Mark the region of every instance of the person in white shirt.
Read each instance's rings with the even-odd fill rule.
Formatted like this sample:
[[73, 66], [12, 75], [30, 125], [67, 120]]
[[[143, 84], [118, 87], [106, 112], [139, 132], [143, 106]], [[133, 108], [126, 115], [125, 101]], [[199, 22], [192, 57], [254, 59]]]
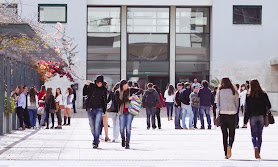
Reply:
[[62, 120], [61, 113], [61, 109], [64, 109], [64, 105], [63, 96], [61, 92], [61, 90], [62, 89], [58, 88], [56, 90], [55, 100], [56, 104], [56, 114], [58, 121], [58, 126], [54, 128], [57, 129], [62, 129]]
[[196, 77], [194, 80], [194, 82], [191, 86], [192, 91], [196, 85], [197, 86], [198, 86], [200, 90], [201, 86], [201, 85], [198, 81]]
[[31, 128], [32, 126], [33, 130], [36, 126], [37, 115], [38, 103], [38, 97], [36, 92], [34, 88], [32, 87], [30, 90], [29, 95], [27, 97], [27, 103], [29, 116]]
[[175, 90], [173, 86], [174, 85], [169, 85], [168, 89], [166, 90], [164, 94], [164, 96], [165, 100], [166, 98], [165, 103], [167, 110], [168, 121], [172, 120], [173, 109], [174, 103], [175, 94]]
[[[68, 89], [67, 87], [64, 103], [65, 107], [64, 116], [64, 124], [62, 125], [70, 125], [71, 115], [70, 117], [70, 112], [73, 106], [73, 103], [72, 102], [74, 97], [73, 92], [73, 90], [69, 87]], [[68, 124], [66, 124], [66, 120], [68, 119]]]
[[[242, 111], [243, 116], [245, 116], [246, 110], [246, 99], [248, 91], [247, 92], [246, 85], [244, 84], [242, 84], [240, 88], [239, 99], [240, 97], [240, 104], [239, 106]], [[247, 128], [247, 124], [244, 124], [242, 128]]]

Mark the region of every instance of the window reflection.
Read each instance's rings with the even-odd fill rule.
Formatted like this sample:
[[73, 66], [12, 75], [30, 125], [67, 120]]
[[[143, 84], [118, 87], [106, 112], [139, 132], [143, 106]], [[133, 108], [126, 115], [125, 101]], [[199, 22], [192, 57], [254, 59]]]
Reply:
[[261, 24], [261, 18], [262, 6], [234, 6], [234, 24]]

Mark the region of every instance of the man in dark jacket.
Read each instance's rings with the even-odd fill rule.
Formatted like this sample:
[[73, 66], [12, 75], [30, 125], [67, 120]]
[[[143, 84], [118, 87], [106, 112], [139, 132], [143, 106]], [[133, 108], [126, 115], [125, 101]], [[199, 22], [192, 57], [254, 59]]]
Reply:
[[162, 107], [162, 103], [161, 103], [159, 95], [156, 90], [152, 88], [153, 86], [152, 82], [147, 85], [148, 89], [145, 92], [143, 96], [142, 103], [143, 108], [146, 108], [147, 120], [147, 128], [149, 131], [150, 127], [150, 118], [151, 116], [152, 128], [155, 129], [156, 129], [155, 120], [155, 115], [157, 110], [156, 109], [156, 105], [159, 104], [160, 108]]
[[177, 86], [178, 91], [175, 93], [175, 97], [174, 101], [175, 105], [175, 129], [182, 129], [181, 125], [180, 124], [180, 119], [182, 112], [181, 103], [180, 94], [183, 88], [183, 87], [181, 83], [178, 83]]
[[93, 148], [98, 148], [99, 142], [100, 131], [102, 119], [102, 114], [105, 113], [106, 109], [106, 105], [107, 100], [106, 95], [107, 97], [107, 90], [105, 86], [104, 85], [104, 77], [102, 76], [98, 76], [95, 81], [95, 84], [90, 81], [86, 81], [86, 83], [83, 89], [83, 96], [87, 96], [86, 109], [88, 112], [89, 123], [90, 125], [92, 135], [93, 133], [94, 139], [93, 144]]
[[185, 83], [185, 89], [183, 89], [180, 95], [181, 100], [182, 112], [182, 125], [184, 129], [188, 129], [185, 122], [187, 113], [189, 113], [189, 129], [194, 130], [193, 123], [194, 114], [193, 113], [192, 108], [190, 104], [190, 100], [191, 88], [190, 83], [186, 82], [188, 83]]
[[75, 105], [76, 99], [76, 92], [74, 84], [72, 84], [71, 87], [72, 88], [74, 97], [72, 101], [74, 113], [78, 113], [76, 111], [76, 103]]
[[210, 112], [210, 108], [212, 104], [212, 98], [213, 98], [211, 90], [208, 87], [208, 81], [204, 80], [202, 82], [202, 87], [199, 92], [198, 95], [200, 98], [200, 107], [199, 112], [201, 123], [201, 129], [205, 129], [204, 124], [204, 119], [203, 117], [205, 112], [207, 118], [208, 128], [209, 129], [211, 129], [211, 121]]

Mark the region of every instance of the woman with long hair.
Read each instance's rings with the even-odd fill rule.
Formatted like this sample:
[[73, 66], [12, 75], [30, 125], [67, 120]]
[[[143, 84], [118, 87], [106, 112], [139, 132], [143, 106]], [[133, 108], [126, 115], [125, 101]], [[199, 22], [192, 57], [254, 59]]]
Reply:
[[[161, 111], [159, 104], [157, 104], [156, 109], [156, 113], [158, 125], [158, 129], [161, 129], [161, 124], [160, 109]], [[164, 102], [163, 97], [159, 88], [157, 85], [154, 85], [153, 87], [157, 92], [159, 95], [162, 106], [165, 107], [165, 103]]]
[[169, 85], [169, 86], [165, 92], [164, 95], [165, 100], [166, 98], [165, 102], [167, 110], [168, 121], [172, 120], [173, 109], [174, 105], [175, 91], [174, 87], [172, 86], [174, 85]]
[[[65, 99], [64, 104], [65, 104], [64, 107], [65, 105], [64, 116], [64, 123], [63, 125], [70, 125], [71, 123], [71, 117], [70, 113], [73, 106], [72, 102], [74, 97], [73, 92], [73, 91], [69, 86], [66, 91]], [[68, 124], [66, 122], [68, 118]]]
[[[122, 141], [122, 147], [124, 147], [129, 150], [130, 146], [131, 128], [134, 115], [128, 112], [128, 110], [130, 102], [134, 97], [132, 97], [133, 93], [137, 95], [142, 93], [142, 90], [137, 88], [132, 88], [128, 87], [128, 83], [126, 80], [122, 80], [120, 83], [120, 87], [116, 92], [115, 99], [116, 97], [116, 102], [119, 106], [120, 124], [120, 130]], [[126, 134], [125, 132], [126, 130]]]
[[32, 87], [30, 90], [29, 95], [27, 97], [28, 110], [29, 114], [30, 123], [32, 128], [35, 129], [36, 127], [37, 114], [38, 104], [38, 97], [36, 92], [34, 88]]
[[64, 106], [63, 97], [61, 91], [60, 87], [59, 89], [58, 87], [56, 90], [55, 100], [56, 104], [56, 114], [58, 121], [58, 126], [54, 128], [57, 129], [62, 129], [62, 123], [61, 110], [63, 107], [61, 106]]
[[24, 121], [23, 114], [23, 110], [24, 110], [22, 106], [18, 104], [20, 104], [20, 96], [23, 92], [23, 88], [20, 84], [18, 87], [17, 85], [18, 93], [17, 92], [18, 96], [15, 97], [15, 98], [17, 102], [16, 113], [18, 117], [20, 126], [19, 130], [25, 130], [25, 126], [23, 124], [23, 119]]
[[238, 108], [239, 102], [238, 98], [239, 96], [237, 90], [231, 82], [229, 78], [222, 78], [220, 87], [219, 88], [216, 95], [217, 111], [217, 115], [220, 115], [221, 128], [223, 137], [223, 143], [225, 155], [226, 160], [227, 159], [231, 158], [232, 152], [231, 154], [231, 150], [233, 145], [235, 135], [236, 123], [236, 116]]
[[[45, 107], [43, 100], [44, 100], [44, 97], [46, 93], [46, 88], [43, 84], [41, 87], [41, 89], [38, 94], [39, 107]], [[37, 114], [39, 115], [37, 115], [40, 126], [41, 125], [45, 125], [45, 119], [42, 119], [42, 115]], [[41, 124], [41, 120], [43, 123]]]
[[245, 115], [244, 124], [247, 124], [248, 120], [250, 119], [251, 132], [253, 145], [254, 146], [255, 156], [256, 159], [261, 159], [260, 154], [262, 142], [262, 135], [263, 129], [265, 122], [265, 115], [267, 114], [267, 110], [271, 109], [271, 104], [268, 97], [267, 92], [263, 91], [258, 81], [258, 80], [255, 79], [250, 81], [250, 93], [248, 94], [246, 104], [247, 102], [247, 111]]
[[47, 90], [44, 100], [45, 100], [45, 104], [46, 118], [46, 122], [47, 126], [46, 129], [49, 129], [49, 114], [51, 115], [52, 125], [51, 129], [55, 128], [54, 127], [54, 113], [56, 109], [55, 99], [52, 92], [52, 88], [47, 88]]

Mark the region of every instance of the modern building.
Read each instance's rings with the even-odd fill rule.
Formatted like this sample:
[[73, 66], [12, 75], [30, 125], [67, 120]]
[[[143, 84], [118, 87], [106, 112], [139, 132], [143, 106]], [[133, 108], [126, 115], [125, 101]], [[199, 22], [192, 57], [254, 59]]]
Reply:
[[[18, 14], [23, 16], [46, 24], [49, 32], [53, 32], [53, 23], [60, 22], [65, 26], [69, 35], [75, 38], [74, 42], [78, 44], [78, 53], [74, 70], [81, 79], [77, 80], [79, 97], [78, 104], [82, 107], [82, 92], [83, 84], [86, 79], [93, 80], [98, 74], [103, 74], [108, 82], [110, 87], [121, 79], [126, 79], [136, 81], [142, 86], [149, 82], [157, 84], [164, 90], [168, 83], [173, 84], [182, 81], [192, 81], [195, 77], [200, 81], [204, 79], [209, 80], [226, 76], [231, 78], [234, 83], [242, 83], [253, 78], [257, 78], [268, 92], [273, 105], [273, 110], [278, 110], [276, 102], [278, 98], [278, 49], [278, 24], [273, 20], [278, 14], [274, 7], [278, 5], [278, 0], [157, 0], [153, 1], [147, 0], [53, 0], [29, 0], [18, 3]], [[65, 78], [60, 79], [58, 77], [47, 83], [47, 86], [66, 88], [69, 84]]]

